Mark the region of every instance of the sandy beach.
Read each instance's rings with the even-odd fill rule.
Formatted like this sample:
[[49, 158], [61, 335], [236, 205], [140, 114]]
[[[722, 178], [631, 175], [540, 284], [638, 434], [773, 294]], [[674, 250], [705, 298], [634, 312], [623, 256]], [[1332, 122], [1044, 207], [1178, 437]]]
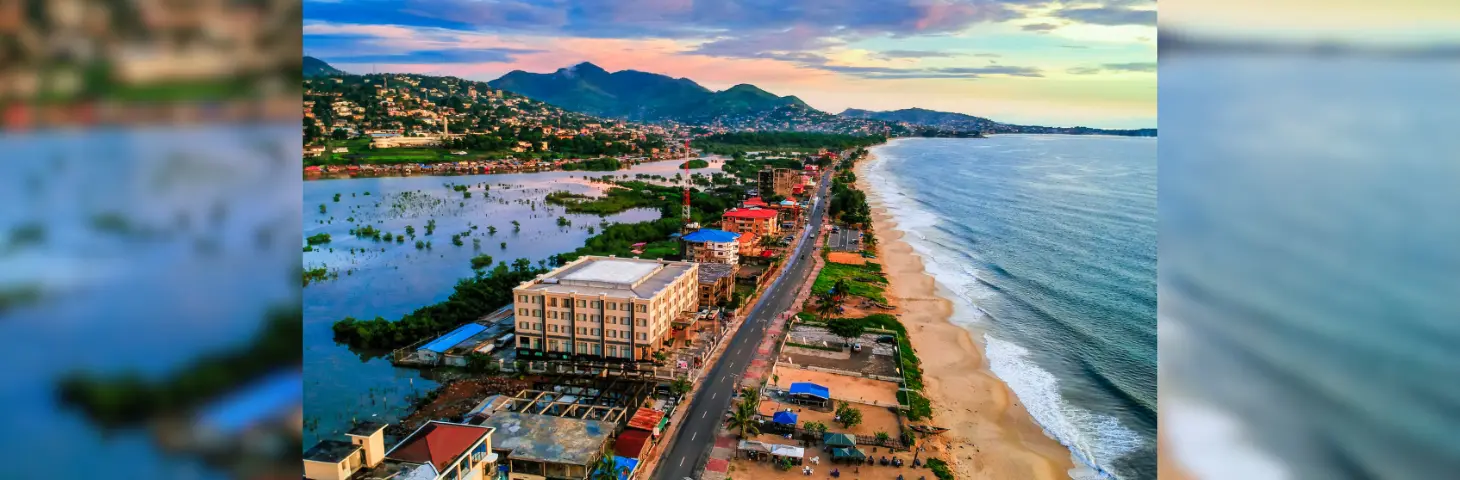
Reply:
[[858, 188], [868, 193], [868, 201], [873, 211], [874, 229], [878, 242], [877, 255], [891, 283], [888, 296], [909, 332], [910, 341], [923, 362], [926, 393], [933, 405], [934, 417], [931, 423], [952, 429], [928, 442], [932, 456], [950, 459], [960, 479], [1049, 479], [1068, 478], [1068, 472], [1074, 467], [1069, 450], [1045, 433], [1005, 384], [989, 370], [983, 354], [984, 346], [962, 327], [949, 323], [953, 305], [940, 294], [938, 285], [924, 269], [922, 260], [907, 243], [900, 240], [903, 235], [867, 181], [866, 165], [875, 159], [871, 155], [857, 166]]

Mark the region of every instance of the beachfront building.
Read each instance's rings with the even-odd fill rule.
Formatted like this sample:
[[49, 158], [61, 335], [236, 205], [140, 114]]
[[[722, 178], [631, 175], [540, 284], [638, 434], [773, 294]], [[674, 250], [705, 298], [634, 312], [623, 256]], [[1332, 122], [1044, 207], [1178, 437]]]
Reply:
[[753, 235], [757, 237], [770, 236], [776, 236], [779, 232], [777, 221], [778, 211], [774, 209], [752, 207], [748, 208], [733, 208], [724, 213], [722, 223], [723, 230], [735, 233]]
[[759, 189], [761, 195], [785, 197], [791, 195], [796, 184], [799, 175], [799, 171], [791, 169], [779, 168], [774, 168], [767, 166], [758, 173]]
[[348, 441], [330, 439], [322, 440], [305, 452], [303, 458], [304, 478], [312, 480], [344, 480], [352, 477], [362, 470], [372, 469], [380, 465], [384, 458], [384, 446], [383, 433], [385, 428], [384, 424], [373, 422], [362, 422], [351, 428], [347, 433]]
[[592, 256], [585, 256], [518, 286], [513, 293], [519, 357], [615, 359], [625, 361], [646, 360], [663, 347], [663, 342], [676, 318], [698, 309], [698, 264], [690, 262]]
[[704, 263], [738, 264], [739, 258], [739, 245], [737, 241], [741, 234], [714, 229], [699, 229], [682, 237], [685, 247], [684, 258], [695, 262]]
[[586, 480], [592, 468], [606, 452], [610, 437], [615, 430], [615, 425], [604, 421], [506, 411], [493, 413], [480, 424], [495, 431], [493, 452], [503, 457], [509, 479]]

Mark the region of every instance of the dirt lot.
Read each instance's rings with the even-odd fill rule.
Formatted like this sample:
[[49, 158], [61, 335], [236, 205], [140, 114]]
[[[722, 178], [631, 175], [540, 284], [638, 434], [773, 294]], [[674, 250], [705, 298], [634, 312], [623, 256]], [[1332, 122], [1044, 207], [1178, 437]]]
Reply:
[[[849, 372], [859, 372], [886, 377], [898, 377], [894, 348], [888, 344], [877, 343], [876, 339], [884, 335], [868, 333], [857, 339], [864, 345], [861, 352], [853, 352], [846, 348], [835, 351], [797, 347], [787, 344], [779, 354], [781, 362], [801, 366], [811, 366]], [[789, 343], [798, 343], [806, 345], [840, 347], [845, 340], [829, 333], [823, 328], [804, 325], [794, 325], [789, 335]]]
[[898, 387], [897, 383], [819, 372], [784, 366], [778, 366], [772, 374], [779, 375], [778, 389], [788, 389], [791, 384], [797, 382], [810, 382], [827, 387], [832, 398], [868, 402], [875, 402], [886, 405], [897, 405], [896, 394]]
[[835, 263], [854, 265], [864, 265], [868, 260], [858, 253], [848, 252], [830, 252], [828, 255], [828, 260]]
[[388, 427], [387, 433], [394, 435], [407, 435], [429, 419], [459, 419], [488, 396], [496, 394], [512, 394], [532, 386], [530, 381], [507, 378], [485, 378], [477, 379], [459, 380], [438, 388], [436, 398], [425, 406], [413, 412], [399, 423]]

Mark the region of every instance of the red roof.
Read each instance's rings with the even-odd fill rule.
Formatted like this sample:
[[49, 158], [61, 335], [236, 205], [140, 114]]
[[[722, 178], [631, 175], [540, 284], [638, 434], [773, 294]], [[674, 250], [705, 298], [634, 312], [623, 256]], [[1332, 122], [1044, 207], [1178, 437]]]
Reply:
[[774, 256], [774, 254], [771, 250], [767, 249], [768, 250], [763, 250], [761, 256], [764, 258], [769, 258]]
[[305, 171], [310, 171], [315, 172], [320, 171], [320, 167], [318, 166], [307, 166], [309, 167], [305, 167]]
[[764, 207], [768, 206], [764, 200], [759, 197], [752, 197], [747, 199], [742, 203], [746, 207]]
[[776, 210], [764, 209], [731, 209], [724, 214], [725, 217], [736, 218], [767, 219], [772, 219], [776, 218], [777, 214]]
[[432, 463], [438, 471], [443, 471], [456, 460], [465, 454], [480, 440], [491, 431], [485, 427], [450, 424], [431, 421], [407, 438], [386, 456], [390, 458], [415, 463]]
[[657, 427], [659, 423], [664, 417], [664, 412], [647, 408], [639, 408], [628, 422], [627, 427], [631, 429], [636, 429], [650, 431]]
[[619, 434], [614, 442], [614, 450], [617, 455], [628, 458], [639, 458], [645, 449], [651, 434], [648, 431], [628, 429]]

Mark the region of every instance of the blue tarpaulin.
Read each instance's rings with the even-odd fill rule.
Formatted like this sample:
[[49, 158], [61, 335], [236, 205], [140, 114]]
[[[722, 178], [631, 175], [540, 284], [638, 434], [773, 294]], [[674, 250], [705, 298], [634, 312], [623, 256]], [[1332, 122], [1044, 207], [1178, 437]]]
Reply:
[[791, 384], [789, 392], [792, 395], [804, 395], [811, 396], [825, 400], [829, 398], [829, 388], [808, 382], [798, 382]]
[[784, 411], [779, 411], [774, 414], [773, 418], [773, 422], [781, 424], [791, 425], [795, 425], [797, 421], [797, 416], [795, 413]]
[[614, 463], [614, 467], [618, 472], [617, 478], [620, 480], [627, 480], [635, 471], [639, 462], [638, 459], [619, 456], [613, 456]]
[[468, 323], [445, 335], [425, 345], [421, 348], [440, 353], [444, 352], [464, 340], [486, 329], [484, 325], [473, 323]]

